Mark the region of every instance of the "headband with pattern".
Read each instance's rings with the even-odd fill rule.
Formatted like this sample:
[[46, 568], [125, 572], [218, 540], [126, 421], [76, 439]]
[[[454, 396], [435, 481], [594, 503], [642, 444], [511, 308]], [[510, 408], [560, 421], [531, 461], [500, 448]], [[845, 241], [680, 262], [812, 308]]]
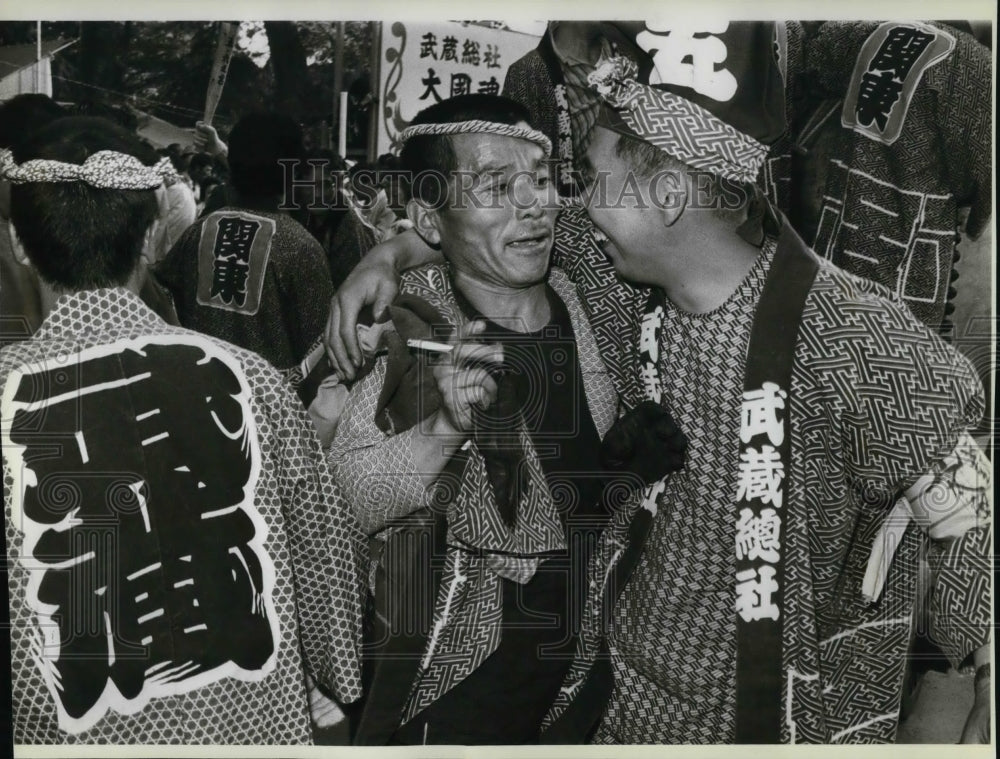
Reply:
[[412, 137], [422, 135], [446, 135], [468, 133], [481, 133], [512, 137], [528, 140], [538, 145], [543, 149], [545, 156], [550, 156], [552, 147], [550, 140], [542, 132], [529, 127], [482, 120], [469, 120], [460, 122], [448, 123], [432, 123], [407, 126], [401, 133], [400, 137], [404, 142]]
[[165, 182], [171, 183], [180, 178], [169, 159], [165, 157], [154, 166], [147, 166], [134, 156], [110, 150], [99, 151], [91, 155], [81, 164], [69, 163], [46, 159], [33, 159], [17, 165], [9, 148], [0, 151], [0, 176], [13, 184], [83, 182], [99, 189], [142, 190], [155, 189]]
[[601, 59], [588, 78], [591, 85], [609, 105], [615, 108], [627, 127], [638, 137], [695, 169], [705, 169], [719, 176], [741, 182], [754, 182], [767, 154], [767, 146], [726, 123], [701, 106], [675, 94], [636, 81], [637, 65], [627, 58], [617, 56]]

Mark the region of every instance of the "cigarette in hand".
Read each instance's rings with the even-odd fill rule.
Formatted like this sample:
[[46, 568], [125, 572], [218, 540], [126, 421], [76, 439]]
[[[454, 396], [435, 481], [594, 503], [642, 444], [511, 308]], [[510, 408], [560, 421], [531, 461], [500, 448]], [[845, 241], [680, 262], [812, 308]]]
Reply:
[[449, 344], [427, 340], [411, 338], [406, 340], [408, 347], [431, 352], [442, 353], [448, 353], [452, 351], [454, 346]]

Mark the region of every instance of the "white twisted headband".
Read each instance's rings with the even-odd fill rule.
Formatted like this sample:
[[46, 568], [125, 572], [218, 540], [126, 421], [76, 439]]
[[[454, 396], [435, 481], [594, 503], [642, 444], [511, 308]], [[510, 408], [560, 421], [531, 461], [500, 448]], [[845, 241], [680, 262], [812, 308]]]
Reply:
[[447, 123], [435, 123], [412, 125], [402, 130], [400, 137], [404, 142], [412, 137], [420, 135], [445, 135], [465, 133], [485, 133], [524, 139], [539, 145], [548, 157], [551, 153], [551, 142], [542, 132], [529, 127], [482, 120], [470, 120], [461, 122]]
[[13, 184], [83, 182], [100, 189], [139, 190], [155, 189], [165, 182], [170, 183], [180, 179], [169, 158], [165, 157], [154, 166], [146, 166], [134, 156], [108, 150], [96, 152], [90, 156], [81, 164], [77, 164], [45, 159], [33, 159], [17, 165], [9, 149], [1, 149], [0, 154], [0, 176]]

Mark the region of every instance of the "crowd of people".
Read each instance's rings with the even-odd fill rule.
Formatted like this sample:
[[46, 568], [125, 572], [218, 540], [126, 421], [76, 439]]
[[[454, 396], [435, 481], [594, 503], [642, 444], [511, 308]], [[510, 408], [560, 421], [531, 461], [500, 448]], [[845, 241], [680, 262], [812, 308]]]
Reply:
[[740, 22], [686, 30], [619, 22], [551, 22], [537, 49], [510, 66], [503, 95], [457, 95], [422, 110], [400, 135], [401, 151], [354, 167], [330, 151], [306, 151], [301, 126], [279, 112], [246, 113], [225, 136], [199, 123], [193, 149], [153, 148], [122, 123], [74, 113], [38, 94], [0, 103], [0, 399], [14, 743], [283, 744], [325, 742], [324, 728], [342, 717], [354, 745], [461, 744], [887, 743], [895, 739], [915, 634], [921, 627], [975, 691], [962, 742], [991, 742], [992, 467], [976, 435], [987, 407], [979, 368], [951, 344], [957, 240], [990, 224], [991, 51], [960, 23]]

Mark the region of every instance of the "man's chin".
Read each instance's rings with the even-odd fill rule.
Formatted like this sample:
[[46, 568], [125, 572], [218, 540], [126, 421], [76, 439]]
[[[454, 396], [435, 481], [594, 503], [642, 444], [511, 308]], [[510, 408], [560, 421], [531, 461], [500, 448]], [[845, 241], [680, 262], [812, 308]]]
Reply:
[[649, 281], [649, 271], [644, 271], [642, 267], [630, 265], [630, 261], [622, 256], [616, 249], [614, 253], [610, 253], [605, 248], [604, 252], [614, 269], [618, 278], [631, 284], [639, 286], [647, 286], [654, 283]]

